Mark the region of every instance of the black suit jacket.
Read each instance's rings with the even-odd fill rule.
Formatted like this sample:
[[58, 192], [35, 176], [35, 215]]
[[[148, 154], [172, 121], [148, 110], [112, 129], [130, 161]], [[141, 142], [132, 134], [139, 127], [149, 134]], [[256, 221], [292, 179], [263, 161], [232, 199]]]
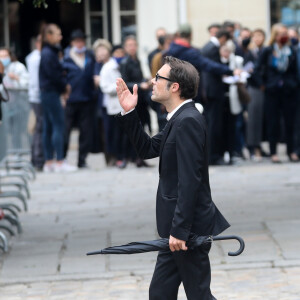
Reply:
[[159, 133], [151, 138], [144, 131], [139, 121], [136, 110], [124, 116], [119, 115], [118, 119], [128, 134], [131, 141], [134, 145], [140, 157], [146, 159], [160, 156], [159, 169], [160, 178], [157, 193], [156, 213], [158, 234], [162, 237], [167, 239], [170, 234], [175, 237], [182, 240], [187, 240], [191, 232], [201, 235], [216, 235], [220, 233], [230, 226], [218, 210], [211, 198], [208, 169], [207, 138], [207, 132], [204, 118], [195, 107], [194, 102], [185, 104], [176, 112], [163, 130]]
[[[205, 96], [209, 99], [218, 99], [223, 97], [225, 91], [224, 90], [224, 86], [222, 80], [222, 75], [209, 72], [202, 72], [202, 76], [203, 84], [205, 91]], [[216, 62], [221, 63], [220, 58], [219, 49], [220, 48], [210, 41], [201, 49], [201, 51], [202, 55]]]

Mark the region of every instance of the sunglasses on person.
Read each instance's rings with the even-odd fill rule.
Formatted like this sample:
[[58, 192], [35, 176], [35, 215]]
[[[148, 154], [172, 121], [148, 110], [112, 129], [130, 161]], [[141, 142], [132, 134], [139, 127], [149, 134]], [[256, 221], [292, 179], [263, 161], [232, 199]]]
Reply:
[[155, 81], [157, 82], [159, 78], [164, 79], [171, 82], [175, 82], [170, 79], [162, 76], [160, 76], [157, 72], [155, 76]]

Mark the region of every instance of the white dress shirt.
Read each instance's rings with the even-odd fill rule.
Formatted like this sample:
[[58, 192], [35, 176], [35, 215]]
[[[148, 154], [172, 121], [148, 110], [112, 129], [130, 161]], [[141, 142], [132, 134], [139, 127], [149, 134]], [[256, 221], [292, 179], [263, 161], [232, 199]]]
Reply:
[[218, 39], [214, 36], [213, 35], [210, 39], [210, 40], [216, 47], [220, 47], [220, 43]]
[[41, 55], [39, 50], [35, 49], [37, 50], [32, 51], [25, 59], [26, 64], [28, 71], [29, 77], [28, 88], [29, 102], [34, 103], [39, 103], [41, 102], [40, 98], [39, 79], [39, 68]]
[[174, 110], [169, 113], [168, 114], [166, 118], [168, 122], [169, 121], [179, 108], [186, 104], [187, 103], [194, 101], [192, 99], [188, 99], [188, 100], [183, 101], [181, 104], [177, 106]]

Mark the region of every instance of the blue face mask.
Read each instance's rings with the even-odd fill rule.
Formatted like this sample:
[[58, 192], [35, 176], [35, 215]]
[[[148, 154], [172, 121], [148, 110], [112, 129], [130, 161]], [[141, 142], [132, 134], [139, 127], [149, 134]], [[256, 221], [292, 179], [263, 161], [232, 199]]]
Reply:
[[11, 63], [11, 59], [8, 57], [6, 58], [1, 58], [0, 60], [5, 68]]
[[295, 46], [297, 45], [299, 41], [298, 40], [297, 38], [291, 38], [290, 40], [292, 45]]
[[79, 48], [75, 47], [73, 47], [75, 52], [75, 53], [80, 54], [81, 54], [85, 53], [87, 49], [86, 48], [86, 47]]
[[239, 29], [235, 29], [234, 34], [234, 38], [237, 39], [238, 39], [238, 38], [240, 34], [240, 30]]
[[124, 57], [113, 57], [119, 65], [120, 65], [120, 64]]

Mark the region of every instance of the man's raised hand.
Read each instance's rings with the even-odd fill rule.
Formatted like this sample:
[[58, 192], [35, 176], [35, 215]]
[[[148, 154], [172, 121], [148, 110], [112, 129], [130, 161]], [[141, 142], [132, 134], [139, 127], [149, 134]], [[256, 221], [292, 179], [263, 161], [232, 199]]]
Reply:
[[133, 109], [134, 109], [137, 104], [138, 96], [137, 91], [138, 93], [138, 88], [137, 84], [134, 85], [133, 90], [133, 94], [130, 92], [127, 86], [123, 80], [124, 79], [118, 78], [116, 81], [116, 89], [120, 104], [124, 111], [127, 112]]

